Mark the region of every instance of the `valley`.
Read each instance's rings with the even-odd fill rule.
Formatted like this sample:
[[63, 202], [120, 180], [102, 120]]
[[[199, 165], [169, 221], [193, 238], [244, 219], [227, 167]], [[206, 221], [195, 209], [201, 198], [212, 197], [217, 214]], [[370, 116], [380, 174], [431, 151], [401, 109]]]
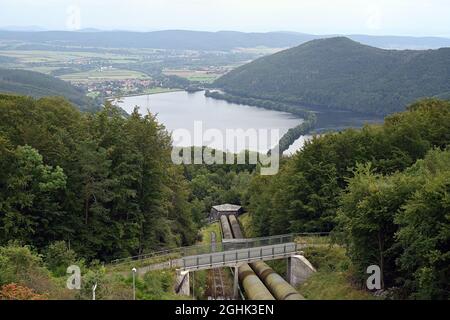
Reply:
[[[449, 269], [450, 119], [450, 40], [442, 37], [373, 36], [365, 35], [334, 36], [289, 32], [216, 32], [177, 30], [143, 32], [121, 31], [0, 31], [0, 300], [292, 300], [449, 300]], [[67, 286], [67, 266], [78, 266], [81, 284], [76, 290]], [[376, 287], [368, 286], [368, 266], [379, 270]], [[181, 313], [208, 309], [183, 309]]]

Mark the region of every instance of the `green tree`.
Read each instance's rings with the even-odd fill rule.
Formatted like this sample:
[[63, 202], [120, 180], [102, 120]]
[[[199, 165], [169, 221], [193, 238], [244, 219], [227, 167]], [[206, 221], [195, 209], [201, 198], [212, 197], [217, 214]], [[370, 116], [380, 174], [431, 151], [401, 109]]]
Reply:
[[403, 248], [403, 252], [398, 262], [402, 271], [404, 284], [408, 291], [412, 293], [412, 298], [425, 299], [448, 299], [450, 295], [449, 279], [450, 275], [450, 163], [450, 151], [442, 152], [435, 150], [428, 154], [424, 161], [419, 161], [416, 167], [425, 176], [425, 181], [409, 200], [405, 203], [395, 220], [400, 228], [395, 237]]
[[3, 244], [12, 238], [27, 243], [41, 245], [45, 243], [46, 239], [59, 236], [58, 223], [60, 220], [61, 211], [58, 202], [59, 191], [65, 188], [66, 184], [66, 177], [60, 167], [53, 168], [43, 164], [43, 158], [36, 150], [28, 146], [23, 147], [19, 146], [14, 152], [13, 157], [9, 173], [6, 177], [3, 203], [2, 207], [3, 214], [1, 230], [1, 237]]

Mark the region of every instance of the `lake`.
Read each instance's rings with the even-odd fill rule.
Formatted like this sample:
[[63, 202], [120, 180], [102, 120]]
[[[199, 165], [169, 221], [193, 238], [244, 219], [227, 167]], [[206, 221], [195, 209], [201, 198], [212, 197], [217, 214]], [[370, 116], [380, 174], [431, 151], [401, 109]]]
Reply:
[[[168, 131], [174, 133], [174, 145], [181, 147], [206, 145], [220, 150], [238, 152], [247, 149], [254, 151], [266, 152], [278, 143], [278, 139], [270, 139], [269, 131], [265, 135], [262, 129], [272, 130], [279, 129], [279, 139], [290, 129], [300, 124], [303, 120], [289, 113], [274, 111], [250, 106], [240, 105], [205, 97], [204, 92], [188, 93], [184, 91], [128, 97], [122, 98], [118, 105], [130, 114], [136, 105], [140, 107], [140, 113], [146, 114], [148, 110], [155, 115], [158, 121], [166, 126]], [[225, 133], [231, 129], [254, 130], [259, 133], [258, 140], [244, 142], [243, 135], [236, 131], [241, 139], [229, 140]], [[194, 137], [194, 132], [199, 130], [199, 121], [201, 121], [202, 131], [207, 136], [221, 133], [225, 139], [198, 139], [198, 135]], [[262, 136], [266, 136], [268, 140], [265, 144]], [[295, 145], [301, 149], [301, 142]], [[295, 149], [291, 148], [291, 152]]]
[[[267, 138], [267, 143], [258, 135], [259, 140], [245, 141], [245, 134], [237, 132], [237, 136], [241, 138], [230, 141], [226, 137], [226, 129], [259, 130], [263, 129], [272, 130], [278, 129], [280, 138], [290, 129], [300, 124], [303, 120], [289, 113], [263, 109], [257, 107], [241, 105], [205, 97], [204, 92], [188, 93], [184, 91], [173, 92], [129, 97], [122, 98], [122, 101], [117, 104], [130, 114], [135, 106], [139, 106], [141, 114], [145, 114], [147, 110], [156, 115], [159, 122], [165, 125], [168, 131], [174, 133], [174, 145], [179, 147], [198, 146], [205, 145], [216, 149], [238, 153], [245, 149], [262, 152], [266, 152], [277, 144], [279, 139], [273, 139]], [[352, 111], [332, 110], [325, 108], [314, 107], [309, 109], [316, 113], [318, 118], [318, 123], [312, 134], [320, 134], [331, 130], [337, 131], [352, 127], [356, 128], [361, 127], [366, 123], [381, 123], [384, 117], [357, 113]], [[301, 136], [284, 154], [289, 155], [296, 153], [311, 136]], [[211, 128], [225, 136], [221, 139], [198, 139], [198, 135], [194, 137], [196, 130], [201, 132], [208, 138]], [[202, 129], [198, 129], [198, 121], [201, 121]]]

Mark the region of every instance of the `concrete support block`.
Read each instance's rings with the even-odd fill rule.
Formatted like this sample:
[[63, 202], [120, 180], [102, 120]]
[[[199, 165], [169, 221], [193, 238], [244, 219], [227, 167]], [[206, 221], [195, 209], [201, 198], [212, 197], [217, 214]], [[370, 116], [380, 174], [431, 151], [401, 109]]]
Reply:
[[175, 290], [178, 295], [189, 296], [190, 296], [190, 275], [189, 271], [185, 271], [177, 270], [177, 272]]
[[312, 265], [304, 256], [300, 255], [294, 255], [288, 258], [287, 266], [288, 270], [287, 271], [287, 280], [291, 285], [295, 287], [299, 285], [304, 283], [316, 270]]
[[238, 300], [239, 298], [239, 268], [237, 265], [234, 269], [234, 277], [233, 292], [233, 296], [234, 300]]

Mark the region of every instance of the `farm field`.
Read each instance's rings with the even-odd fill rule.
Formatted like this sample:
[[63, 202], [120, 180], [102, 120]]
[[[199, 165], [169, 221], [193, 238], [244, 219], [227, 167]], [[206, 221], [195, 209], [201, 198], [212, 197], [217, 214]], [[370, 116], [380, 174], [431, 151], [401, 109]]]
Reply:
[[167, 75], [174, 75], [183, 78], [185, 78], [191, 81], [196, 81], [206, 83], [211, 83], [222, 75], [221, 73], [214, 73], [206, 71], [192, 70], [164, 70], [164, 74]]
[[93, 70], [85, 72], [74, 73], [61, 76], [59, 78], [66, 81], [77, 82], [99, 81], [110, 80], [115, 80], [138, 79], [151, 79], [143, 73], [135, 71], [120, 69], [110, 68], [112, 69], [100, 70]]
[[136, 56], [128, 54], [127, 55], [104, 52], [94, 52], [72, 51], [52, 51], [30, 50], [4, 50], [0, 51], [0, 55], [17, 59], [18, 63], [26, 64], [31, 63], [60, 63], [69, 62], [74, 60], [91, 59], [100, 59], [109, 60], [116, 63], [130, 63], [135, 62], [140, 59]]

